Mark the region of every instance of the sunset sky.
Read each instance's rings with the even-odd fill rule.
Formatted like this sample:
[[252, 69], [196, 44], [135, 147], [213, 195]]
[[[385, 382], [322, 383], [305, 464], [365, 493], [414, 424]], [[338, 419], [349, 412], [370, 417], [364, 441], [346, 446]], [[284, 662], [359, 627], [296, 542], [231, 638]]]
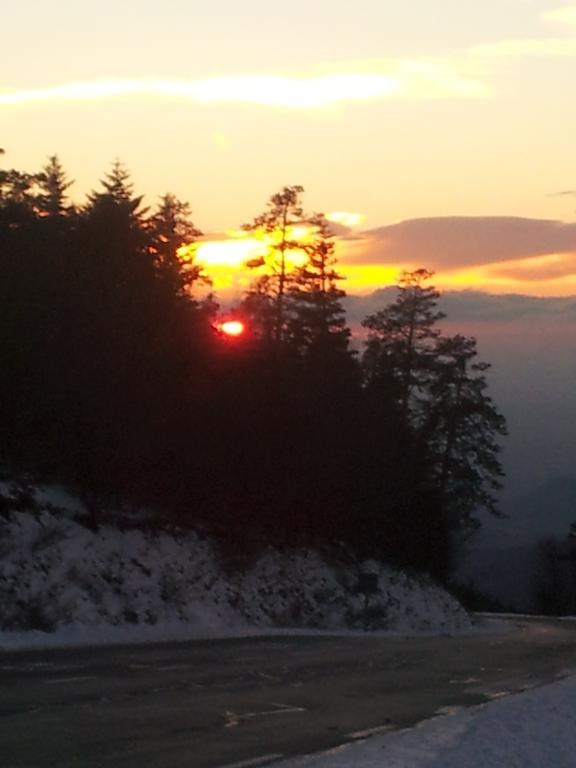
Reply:
[[284, 6], [259, 0], [221, 0], [200, 4], [184, 0], [146, 1], [21, 0], [3, 7], [0, 55], [0, 146], [5, 147], [4, 165], [32, 171], [42, 166], [47, 156], [57, 152], [75, 183], [72, 194], [79, 202], [118, 157], [131, 169], [137, 190], [146, 193], [149, 205], [168, 190], [191, 202], [195, 222], [213, 241], [203, 247], [206, 260], [212, 259], [220, 290], [240, 290], [243, 281], [237, 267], [248, 245], [226, 234], [262, 211], [269, 196], [284, 185], [303, 184], [306, 209], [357, 216], [339, 216], [339, 257], [351, 292], [368, 291], [391, 282], [400, 268], [425, 266], [436, 271], [438, 286], [553, 296], [576, 294], [576, 6], [545, 0], [358, 0], [353, 3], [295, 0]]

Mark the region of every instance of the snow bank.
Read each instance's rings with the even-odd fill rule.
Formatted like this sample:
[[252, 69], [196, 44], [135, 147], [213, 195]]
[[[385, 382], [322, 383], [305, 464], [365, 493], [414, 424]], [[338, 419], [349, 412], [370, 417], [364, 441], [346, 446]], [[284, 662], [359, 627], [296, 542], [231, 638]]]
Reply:
[[370, 566], [378, 576], [378, 593], [371, 598], [366, 612], [364, 596], [357, 594], [358, 568], [327, 563], [314, 553], [305, 551], [284, 553], [269, 550], [247, 571], [230, 573], [218, 559], [211, 544], [192, 533], [173, 535], [158, 532], [122, 531], [106, 526], [95, 532], [51, 509], [33, 513], [19, 512], [0, 522], [0, 630], [54, 632], [82, 628], [138, 629], [139, 637], [158, 627], [170, 628], [169, 637], [177, 636], [179, 626], [187, 628], [193, 636], [217, 632], [227, 634], [256, 627], [283, 627], [328, 629], [365, 628], [404, 632], [454, 633], [471, 627], [469, 617], [453, 597], [424, 579], [414, 579], [374, 562]]
[[344, 746], [326, 753], [276, 764], [277, 768], [385, 768], [515, 768], [574, 768], [576, 761], [576, 678], [570, 678], [552, 685], [478, 707], [427, 721], [413, 729], [367, 740], [363, 743]]

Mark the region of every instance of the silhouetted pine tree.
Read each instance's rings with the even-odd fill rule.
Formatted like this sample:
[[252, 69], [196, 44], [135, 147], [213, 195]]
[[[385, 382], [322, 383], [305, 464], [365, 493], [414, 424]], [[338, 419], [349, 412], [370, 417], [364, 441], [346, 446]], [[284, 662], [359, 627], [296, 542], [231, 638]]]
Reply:
[[208, 279], [194, 259], [193, 243], [203, 234], [192, 222], [190, 205], [180, 200], [174, 195], [167, 193], [160, 199], [160, 203], [156, 210], [148, 220], [148, 232], [151, 239], [150, 247], [153, 254], [156, 269], [159, 279], [166, 281], [172, 294], [190, 296], [190, 289], [197, 281], [209, 283]]
[[433, 377], [430, 383], [426, 420], [421, 429], [422, 436], [434, 456], [435, 477], [443, 504], [455, 528], [465, 529], [476, 526], [475, 512], [481, 508], [498, 515], [495, 493], [501, 488], [502, 468], [499, 460], [500, 446], [499, 439], [506, 434], [506, 424], [487, 391], [486, 371], [490, 368], [490, 364], [477, 361], [476, 339], [456, 335], [452, 337], [439, 337], [436, 344]]
[[[382, 426], [395, 434], [396, 448], [388, 454], [397, 465], [395, 473], [386, 467], [384, 475], [392, 479], [392, 492], [382, 514], [383, 524], [391, 529], [410, 559], [445, 577], [451, 566], [451, 554], [459, 535], [474, 525], [474, 513], [482, 507], [496, 513], [494, 491], [498, 489], [502, 471], [499, 460], [499, 438], [505, 434], [505, 421], [486, 392], [485, 372], [489, 366], [475, 361], [476, 341], [459, 336], [445, 338], [435, 324], [445, 316], [437, 310], [438, 291], [424, 284], [432, 275], [424, 269], [402, 275], [396, 301], [365, 321], [369, 336], [363, 361], [366, 378], [366, 397], [373, 406], [378, 402]], [[414, 543], [406, 538], [409, 530], [414, 532]]]
[[430, 381], [432, 365], [435, 354], [435, 344], [440, 332], [435, 324], [445, 316], [436, 309], [439, 293], [426, 283], [433, 275], [423, 268], [412, 272], [403, 272], [398, 285], [398, 294], [395, 302], [365, 319], [362, 325], [369, 330], [363, 362], [367, 385], [386, 386], [388, 395], [398, 406], [405, 422], [414, 425], [419, 419], [420, 401]]
[[266, 252], [264, 256], [252, 259], [246, 265], [251, 268], [263, 270], [262, 274], [257, 277], [244, 302], [244, 307], [254, 324], [258, 325], [260, 334], [266, 340], [272, 342], [277, 346], [285, 340], [287, 319], [286, 308], [286, 297], [290, 282], [290, 268], [288, 257], [290, 252], [305, 252], [302, 239], [298, 237], [298, 228], [307, 222], [299, 199], [304, 189], [300, 186], [288, 186], [272, 196], [268, 203], [268, 209], [251, 223], [243, 226], [246, 231], [254, 232], [265, 239]]
[[48, 162], [37, 176], [37, 182], [39, 189], [38, 202], [37, 202], [40, 213], [52, 216], [60, 216], [66, 213], [69, 205], [67, 201], [67, 191], [73, 183], [68, 177], [57, 155], [53, 155], [48, 158]]
[[295, 346], [301, 356], [312, 357], [316, 354], [327, 357], [334, 353], [347, 353], [349, 343], [350, 331], [346, 323], [345, 311], [342, 302], [346, 294], [337, 284], [344, 278], [336, 271], [335, 246], [329, 224], [321, 214], [309, 218], [308, 225], [314, 229], [313, 241], [305, 244], [306, 261], [292, 272], [288, 294], [289, 300], [289, 316], [287, 326], [287, 336], [291, 344]]
[[0, 301], [3, 310], [0, 316], [0, 407], [3, 437], [0, 460], [15, 466], [44, 467], [56, 459], [54, 448], [54, 418], [58, 408], [59, 388], [59, 352], [62, 327], [65, 320], [66, 267], [74, 240], [74, 224], [67, 216], [56, 224], [42, 209], [42, 175], [9, 170], [0, 172]]

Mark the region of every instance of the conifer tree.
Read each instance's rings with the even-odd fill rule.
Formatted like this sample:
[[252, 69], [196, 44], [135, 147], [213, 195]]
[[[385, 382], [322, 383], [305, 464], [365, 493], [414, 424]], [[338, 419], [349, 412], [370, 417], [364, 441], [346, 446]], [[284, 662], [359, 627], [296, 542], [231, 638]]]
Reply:
[[263, 274], [258, 277], [246, 297], [245, 307], [255, 320], [261, 319], [261, 333], [277, 346], [285, 340], [287, 328], [286, 298], [290, 283], [290, 267], [287, 259], [290, 252], [305, 250], [303, 243], [296, 235], [298, 228], [306, 222], [300, 200], [303, 190], [302, 186], [290, 186], [284, 188], [269, 199], [267, 211], [256, 217], [252, 223], [242, 226], [246, 231], [255, 232], [268, 239], [267, 251], [264, 256], [251, 260], [246, 265], [251, 268], [264, 270]]
[[121, 161], [115, 160], [112, 164], [111, 168], [100, 181], [103, 190], [92, 192], [89, 196], [89, 201], [93, 204], [100, 199], [108, 197], [118, 204], [125, 203], [135, 212], [140, 206], [142, 201], [142, 196], [133, 197], [134, 189], [130, 174]]
[[53, 155], [48, 158], [48, 162], [37, 177], [38, 186], [40, 191], [38, 197], [38, 206], [41, 213], [53, 216], [59, 216], [64, 214], [68, 206], [66, 201], [68, 188], [74, 183], [68, 179], [68, 177], [57, 155]]
[[394, 303], [366, 319], [364, 324], [370, 332], [363, 360], [368, 391], [380, 393], [389, 412], [396, 413], [396, 429], [407, 461], [419, 466], [418, 474], [424, 484], [422, 488], [436, 500], [438, 514], [443, 516], [445, 525], [453, 534], [475, 526], [475, 513], [480, 507], [497, 514], [494, 492], [498, 490], [502, 473], [499, 457], [499, 438], [506, 433], [505, 421], [487, 393], [486, 371], [490, 365], [477, 361], [476, 339], [461, 336], [447, 337], [435, 326], [445, 315], [437, 310], [438, 291], [424, 283], [433, 276], [423, 269], [403, 274]]
[[[13, 227], [27, 222], [36, 215], [37, 211], [39, 174], [26, 172], [11, 168], [6, 169], [0, 169], [0, 213], [4, 221], [10, 221]], [[0, 150], [0, 156], [4, 155], [6, 151]]]
[[395, 302], [364, 320], [363, 325], [370, 331], [363, 361], [368, 385], [384, 382], [388, 385], [388, 393], [397, 403], [406, 424], [417, 422], [419, 414], [419, 400], [424, 395], [430, 376], [436, 341], [440, 333], [435, 324], [445, 316], [436, 309], [439, 293], [426, 283], [434, 274], [424, 269], [419, 269], [412, 272], [403, 272], [398, 285], [398, 294]]
[[434, 457], [435, 476], [443, 506], [448, 509], [455, 527], [468, 528], [475, 526], [474, 511], [483, 508], [494, 514], [498, 514], [495, 494], [501, 487], [502, 469], [499, 459], [500, 447], [499, 438], [506, 434], [506, 424], [487, 391], [486, 371], [491, 367], [488, 363], [477, 361], [476, 339], [455, 334], [451, 337], [439, 337], [435, 349], [434, 373], [429, 388], [430, 399], [427, 405], [427, 419], [422, 428], [422, 435]]
[[344, 278], [336, 270], [335, 245], [328, 221], [321, 214], [310, 218], [309, 225], [315, 230], [312, 242], [306, 244], [306, 262], [292, 272], [289, 293], [289, 303], [290, 315], [288, 322], [288, 332], [290, 340], [302, 355], [311, 356], [333, 357], [335, 353], [347, 353], [350, 331], [346, 323], [345, 311], [342, 302], [346, 294], [337, 284]]
[[[174, 295], [189, 296], [190, 287], [197, 281], [210, 282], [199, 264], [195, 263], [192, 245], [203, 233], [192, 223], [190, 205], [178, 199], [175, 195], [168, 193], [161, 197], [159, 206], [148, 221], [148, 233], [151, 239], [150, 248], [153, 255], [158, 277], [168, 285]], [[183, 248], [187, 253], [181, 256]]]
[[100, 182], [101, 189], [88, 194], [88, 203], [82, 211], [84, 254], [90, 260], [94, 279], [100, 278], [104, 281], [103, 290], [107, 293], [121, 294], [125, 292], [129, 294], [131, 304], [135, 301], [140, 289], [146, 290], [145, 286], [150, 285], [154, 270], [154, 259], [147, 247], [147, 235], [145, 229], [145, 219], [146, 209], [142, 207], [143, 196], [135, 194], [129, 171], [118, 161], [114, 161], [110, 170]]

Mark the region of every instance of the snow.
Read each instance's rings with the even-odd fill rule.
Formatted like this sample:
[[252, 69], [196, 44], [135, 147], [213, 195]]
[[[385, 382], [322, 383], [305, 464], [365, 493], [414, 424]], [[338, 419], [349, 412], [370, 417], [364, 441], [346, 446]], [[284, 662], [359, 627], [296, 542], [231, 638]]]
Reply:
[[326, 753], [274, 764], [278, 768], [572, 768], [576, 765], [576, 678], [572, 677], [545, 687], [495, 701], [488, 704], [431, 719], [410, 730], [392, 733], [341, 747]]
[[[125, 530], [102, 525], [96, 532], [81, 524], [82, 507], [67, 495], [65, 509], [56, 509], [55, 500], [62, 501], [64, 492], [41, 491], [40, 501], [31, 512], [14, 512], [6, 519], [0, 518], [0, 648], [25, 648], [75, 644], [170, 640], [247, 635], [292, 630], [338, 632], [375, 630], [399, 634], [452, 634], [472, 630], [472, 620], [453, 597], [427, 579], [408, 575], [377, 562], [350, 565], [328, 562], [312, 551], [280, 552], [270, 549], [244, 570], [233, 570], [219, 559], [211, 542], [191, 532], [170, 534], [157, 531]], [[379, 590], [370, 600], [366, 614], [364, 596], [356, 593], [359, 573], [368, 570], [377, 573]]]
[[[211, 543], [193, 533], [174, 535], [133, 530], [122, 532], [109, 526], [92, 531], [72, 518], [81, 509], [72, 498], [47, 492], [40, 499], [49, 508], [12, 514], [9, 519], [0, 519], [0, 651], [108, 643], [152, 642], [209, 638], [302, 633], [398, 637], [416, 633], [451, 634], [475, 631], [495, 631], [495, 617], [485, 616], [489, 629], [478, 629], [455, 600], [436, 585], [373, 562], [349, 566], [326, 562], [317, 554], [305, 551], [285, 553], [268, 550], [246, 570], [233, 572], [220, 562]], [[358, 733], [354, 742], [325, 753], [274, 763], [280, 768], [525, 768], [572, 768], [576, 763], [576, 677], [470, 709], [452, 709], [407, 731], [389, 731], [367, 739]], [[378, 573], [379, 591], [370, 604], [371, 633], [362, 632], [364, 598], [354, 592], [360, 571]], [[55, 498], [66, 501], [64, 513], [53, 508]], [[500, 616], [498, 630], [505, 627]]]

